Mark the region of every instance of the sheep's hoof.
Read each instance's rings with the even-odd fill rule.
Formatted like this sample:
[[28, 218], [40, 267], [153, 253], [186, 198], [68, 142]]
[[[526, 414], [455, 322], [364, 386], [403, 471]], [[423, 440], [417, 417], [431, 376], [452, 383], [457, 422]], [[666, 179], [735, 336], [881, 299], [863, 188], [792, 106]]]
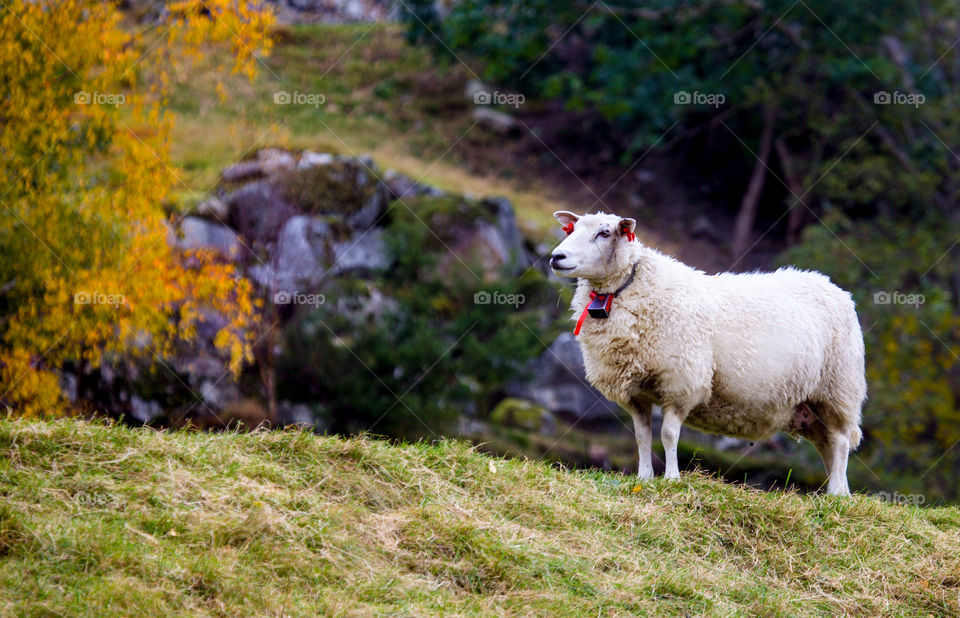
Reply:
[[678, 480], [680, 479], [680, 475], [678, 471], [676, 472], [665, 472], [664, 477], [665, 479], [672, 480]]
[[654, 474], [652, 470], [640, 470], [637, 475], [637, 480], [642, 481], [649, 480], [653, 478]]

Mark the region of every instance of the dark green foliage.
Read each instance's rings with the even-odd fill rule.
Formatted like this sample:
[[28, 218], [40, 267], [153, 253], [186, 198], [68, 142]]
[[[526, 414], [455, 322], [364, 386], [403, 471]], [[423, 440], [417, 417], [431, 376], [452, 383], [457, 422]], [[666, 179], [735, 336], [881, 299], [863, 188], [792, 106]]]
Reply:
[[[610, 138], [626, 138], [623, 145], [635, 148], [648, 146], [677, 121], [694, 129], [719, 110], [705, 105], [676, 105], [674, 97], [678, 92], [723, 94], [726, 109], [751, 110], [771, 99], [778, 99], [784, 109], [804, 114], [837, 97], [832, 88], [878, 89], [878, 76], [894, 77], [896, 67], [881, 55], [876, 43], [888, 27], [910, 11], [909, 3], [900, 1], [834, 3], [825, 0], [800, 3], [783, 0], [771, 2], [630, 2], [613, 4], [557, 3], [546, 0], [471, 0], [455, 3], [445, 21], [433, 20], [425, 8], [414, 9], [424, 22], [407, 14], [412, 36], [436, 47], [443, 56], [447, 46], [482, 73], [483, 78], [533, 97], [562, 99], [570, 109], [595, 111], [610, 125]], [[749, 142], [753, 118], [748, 114], [733, 119]]]

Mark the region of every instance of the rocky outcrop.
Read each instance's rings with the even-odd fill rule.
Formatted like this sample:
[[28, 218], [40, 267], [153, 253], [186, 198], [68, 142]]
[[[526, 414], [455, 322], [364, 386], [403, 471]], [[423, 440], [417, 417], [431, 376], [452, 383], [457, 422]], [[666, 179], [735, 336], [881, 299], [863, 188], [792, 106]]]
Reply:
[[[234, 264], [255, 286], [257, 296], [269, 307], [290, 303], [292, 294], [305, 294], [333, 315], [344, 317], [359, 328], [397, 309], [397, 304], [375, 281], [394, 264], [388, 208], [392, 200], [404, 200], [403, 210], [416, 199], [443, 199], [450, 212], [422, 223], [444, 238], [443, 243], [485, 271], [520, 274], [530, 263], [511, 203], [503, 198], [461, 199], [392, 171], [381, 174], [372, 159], [309, 151], [295, 152], [269, 147], [223, 170], [221, 187], [169, 230], [169, 242], [180, 251], [211, 251], [218, 259]], [[207, 311], [197, 326], [197, 336], [174, 351], [152, 375], [149, 368], [154, 359], [113, 361], [81, 384], [78, 380], [70, 391], [137, 422], [190, 422], [213, 429], [231, 423], [231, 413], [245, 426], [255, 426], [255, 412], [266, 408], [254, 404], [263, 394], [255, 366], [246, 382], [234, 382], [213, 342], [224, 321], [215, 311]], [[309, 423], [312, 411], [301, 403], [277, 402], [278, 423]], [[294, 308], [279, 308], [274, 312], [280, 320], [287, 320]]]

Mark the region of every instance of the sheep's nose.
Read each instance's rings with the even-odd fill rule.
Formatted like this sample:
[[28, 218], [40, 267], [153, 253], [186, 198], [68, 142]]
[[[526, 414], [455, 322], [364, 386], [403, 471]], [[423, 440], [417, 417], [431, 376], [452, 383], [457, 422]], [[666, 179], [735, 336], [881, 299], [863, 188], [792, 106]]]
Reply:
[[564, 253], [553, 253], [551, 258], [551, 262], [556, 263], [561, 261], [567, 257]]

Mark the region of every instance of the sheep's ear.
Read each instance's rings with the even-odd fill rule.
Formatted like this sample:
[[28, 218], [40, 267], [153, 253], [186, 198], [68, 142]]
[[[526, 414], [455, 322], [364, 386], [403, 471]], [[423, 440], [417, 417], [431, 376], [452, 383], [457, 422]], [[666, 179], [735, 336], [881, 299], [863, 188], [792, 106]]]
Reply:
[[553, 213], [553, 214], [556, 219], [565, 227], [571, 223], [574, 223], [579, 220], [580, 217], [574, 213], [567, 211], [557, 211]]
[[636, 224], [636, 220], [632, 218], [621, 218], [619, 222], [619, 228], [621, 232], [625, 235], [631, 235], [635, 232]]

